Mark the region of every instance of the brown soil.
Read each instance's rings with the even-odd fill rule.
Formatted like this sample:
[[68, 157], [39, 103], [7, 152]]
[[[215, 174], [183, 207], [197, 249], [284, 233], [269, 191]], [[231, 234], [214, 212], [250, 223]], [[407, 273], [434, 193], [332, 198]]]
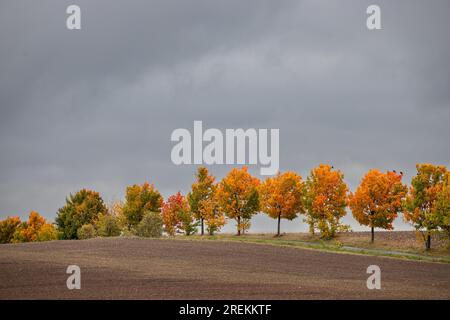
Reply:
[[[216, 241], [192, 241], [108, 238], [91, 240], [65, 241], [0, 245], [0, 299], [408, 299], [450, 299], [450, 264], [420, 262], [369, 256], [330, 253], [313, 250], [244, 243]], [[81, 290], [68, 290], [66, 286], [66, 267], [74, 264], [81, 267]], [[366, 270], [369, 265], [378, 265], [381, 269], [382, 290], [369, 290], [366, 286], [367, 275]]]

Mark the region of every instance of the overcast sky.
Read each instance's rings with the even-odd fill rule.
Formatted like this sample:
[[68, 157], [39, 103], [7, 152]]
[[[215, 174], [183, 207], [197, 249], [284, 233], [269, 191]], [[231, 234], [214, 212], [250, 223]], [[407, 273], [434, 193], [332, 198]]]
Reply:
[[[193, 129], [193, 120], [202, 120], [204, 128], [280, 128], [280, 170], [296, 170], [304, 179], [311, 169], [321, 163], [329, 163], [342, 170], [351, 189], [355, 189], [365, 172], [371, 168], [404, 170], [406, 183], [410, 182], [417, 162], [428, 162], [450, 166], [450, 80], [450, 1], [341, 1], [261, 0], [61, 1], [1, 0], [0, 5], [0, 219], [13, 215], [26, 218], [30, 210], [36, 210], [52, 221], [68, 194], [84, 187], [98, 190], [106, 201], [122, 199], [127, 185], [148, 181], [155, 184], [165, 197], [178, 191], [188, 192], [196, 167], [192, 165], [175, 166], [170, 159], [172, 131], [177, 128]], [[375, 3], [381, 6], [382, 30], [369, 31], [366, 27], [366, 7]], [[82, 30], [67, 30], [66, 25], [66, 9], [71, 3], [81, 6]], [[275, 221], [261, 215], [254, 218], [251, 231], [275, 231]], [[282, 223], [282, 231], [307, 231], [302, 219]], [[220, 180], [232, 166], [217, 165], [208, 167]], [[350, 214], [343, 220], [356, 230], [360, 229]], [[408, 229], [399, 217], [394, 226]], [[259, 166], [250, 166], [251, 173], [259, 175]], [[224, 230], [235, 230], [232, 221]]]

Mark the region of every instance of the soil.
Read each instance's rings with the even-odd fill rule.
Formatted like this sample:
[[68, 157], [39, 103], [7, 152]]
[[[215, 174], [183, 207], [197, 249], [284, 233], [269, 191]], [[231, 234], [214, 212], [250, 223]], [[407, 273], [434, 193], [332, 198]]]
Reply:
[[[194, 241], [159, 239], [98, 238], [87, 240], [57, 241], [0, 245], [0, 299], [450, 299], [450, 264], [422, 262], [371, 256], [333, 253], [313, 250], [226, 241]], [[78, 265], [81, 269], [81, 290], [69, 290], [66, 285], [67, 277], [66, 270], [69, 265]], [[369, 290], [365, 284], [369, 276], [366, 272], [368, 265], [378, 265], [381, 269], [381, 290]]]

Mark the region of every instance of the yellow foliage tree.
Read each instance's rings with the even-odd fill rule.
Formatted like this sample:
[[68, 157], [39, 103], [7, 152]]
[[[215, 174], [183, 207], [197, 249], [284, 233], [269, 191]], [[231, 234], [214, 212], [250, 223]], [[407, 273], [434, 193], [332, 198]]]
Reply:
[[439, 228], [439, 222], [436, 218], [436, 213], [437, 205], [441, 205], [444, 203], [438, 200], [439, 195], [442, 194], [448, 175], [446, 167], [432, 164], [416, 164], [417, 174], [412, 179], [410, 188], [404, 206], [403, 216], [406, 221], [410, 223], [422, 234], [425, 244], [426, 251], [431, 249], [431, 232]]
[[214, 202], [215, 192], [216, 187], [214, 182], [216, 177], [209, 175], [207, 168], [203, 167], [199, 167], [196, 176], [196, 181], [192, 184], [191, 191], [188, 193], [187, 198], [191, 210], [195, 217], [200, 223], [201, 231], [201, 235], [204, 235], [204, 223], [207, 218], [209, 220], [206, 225], [210, 227], [210, 231], [215, 229], [220, 226], [220, 222], [217, 218]]

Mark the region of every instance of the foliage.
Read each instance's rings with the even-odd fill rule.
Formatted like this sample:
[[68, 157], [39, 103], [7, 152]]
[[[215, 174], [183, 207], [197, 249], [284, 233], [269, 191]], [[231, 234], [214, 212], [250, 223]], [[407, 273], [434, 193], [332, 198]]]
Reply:
[[412, 178], [411, 185], [404, 206], [403, 214], [405, 220], [413, 225], [416, 230], [421, 231], [425, 242], [426, 248], [430, 249], [430, 239], [431, 232], [439, 227], [439, 219], [436, 218], [442, 208], [445, 204], [441, 198], [438, 202], [438, 197], [445, 197], [444, 185], [448, 175], [447, 170], [445, 166], [438, 166], [430, 164], [416, 164], [417, 174]]
[[39, 215], [39, 213], [35, 211], [30, 211], [29, 217], [27, 221], [23, 222], [17, 227], [13, 237], [12, 242], [31, 242], [38, 241], [55, 240], [57, 237], [57, 233], [53, 225], [46, 222], [45, 218]]
[[265, 213], [270, 217], [278, 220], [278, 228], [277, 235], [280, 235], [280, 219], [284, 219], [291, 220], [296, 219], [297, 215], [304, 212], [303, 199], [303, 185], [302, 178], [294, 172], [286, 172], [282, 174], [279, 173], [275, 176], [271, 178], [267, 178], [260, 186], [259, 188], [261, 211]]
[[121, 230], [119, 226], [118, 218], [114, 215], [108, 212], [108, 214], [101, 214], [98, 219], [95, 223], [95, 226], [97, 230], [98, 235], [102, 237], [110, 237], [119, 236], [121, 232]]
[[195, 223], [194, 215], [192, 213], [189, 208], [188, 200], [179, 192], [177, 194], [170, 196], [166, 202], [164, 202], [161, 213], [165, 228], [165, 230], [168, 234], [173, 236], [176, 232], [183, 231], [186, 235], [190, 235], [196, 232], [198, 224], [199, 223]]
[[157, 212], [146, 212], [138, 225], [136, 229], [136, 234], [141, 237], [161, 237], [163, 230], [163, 223], [161, 213]]
[[113, 201], [108, 203], [107, 207], [108, 215], [112, 216], [116, 219], [118, 226], [121, 230], [127, 228], [127, 220], [123, 212], [124, 205], [124, 201]]
[[8, 217], [4, 220], [0, 222], [0, 243], [10, 243], [13, 239], [14, 234], [21, 223], [21, 222], [19, 217]]
[[77, 232], [80, 227], [86, 224], [94, 224], [101, 214], [106, 214], [107, 209], [103, 201], [98, 192], [86, 189], [82, 189], [74, 195], [70, 194], [69, 198], [66, 198], [66, 205], [59, 209], [57, 214], [56, 223], [61, 234], [62, 239], [77, 239]]
[[307, 211], [307, 216], [306, 220], [310, 226], [310, 231], [313, 235], [316, 228], [320, 230], [322, 238], [332, 238], [340, 227], [340, 220], [346, 213], [346, 205], [348, 188], [343, 180], [344, 176], [339, 170], [335, 170], [329, 165], [322, 164], [313, 169], [307, 179], [305, 187], [305, 204]]
[[220, 209], [218, 203], [216, 194], [212, 198], [202, 202], [202, 204], [200, 208], [201, 214], [204, 218], [204, 219], [208, 233], [211, 235], [220, 230], [225, 224], [225, 217], [223, 213]]
[[36, 241], [44, 241], [57, 240], [58, 238], [58, 233], [54, 225], [53, 224], [45, 223], [38, 232], [37, 234]]
[[222, 180], [219, 184], [217, 190], [217, 197], [220, 210], [229, 218], [237, 220], [237, 229], [239, 236], [244, 225], [242, 219], [250, 220], [252, 216], [258, 212], [259, 208], [259, 198], [258, 187], [260, 183], [258, 179], [249, 174], [246, 166], [241, 169], [233, 168]]
[[445, 232], [450, 240], [450, 172], [447, 172], [444, 182], [441, 189], [437, 194], [436, 199], [431, 216], [434, 224], [441, 230]]
[[163, 199], [161, 195], [157, 189], [153, 185], [146, 182], [142, 185], [135, 185], [127, 187], [126, 192], [126, 199], [125, 203], [123, 207], [123, 214], [125, 218], [126, 225], [129, 230], [137, 226], [143, 217], [145, 212], [160, 212], [163, 203]]
[[211, 220], [207, 223], [210, 232], [216, 230], [220, 226], [220, 222], [214, 213], [214, 198], [216, 186], [214, 185], [215, 177], [208, 174], [207, 168], [203, 167], [199, 167], [196, 176], [196, 181], [192, 184], [191, 191], [188, 193], [187, 198], [190, 209], [197, 220], [199, 220], [201, 227], [201, 234], [204, 235], [204, 220], [208, 219]]
[[362, 180], [355, 193], [351, 193], [349, 197], [349, 205], [352, 211], [354, 218], [362, 225], [368, 226], [372, 228], [381, 228], [389, 230], [393, 229], [392, 223], [402, 209], [402, 203], [407, 191], [407, 187], [401, 183], [402, 175], [392, 171], [388, 171], [383, 173], [376, 169], [371, 169]]
[[77, 235], [78, 239], [88, 239], [96, 237], [97, 235], [95, 228], [92, 224], [85, 224], [79, 228], [77, 232]]

